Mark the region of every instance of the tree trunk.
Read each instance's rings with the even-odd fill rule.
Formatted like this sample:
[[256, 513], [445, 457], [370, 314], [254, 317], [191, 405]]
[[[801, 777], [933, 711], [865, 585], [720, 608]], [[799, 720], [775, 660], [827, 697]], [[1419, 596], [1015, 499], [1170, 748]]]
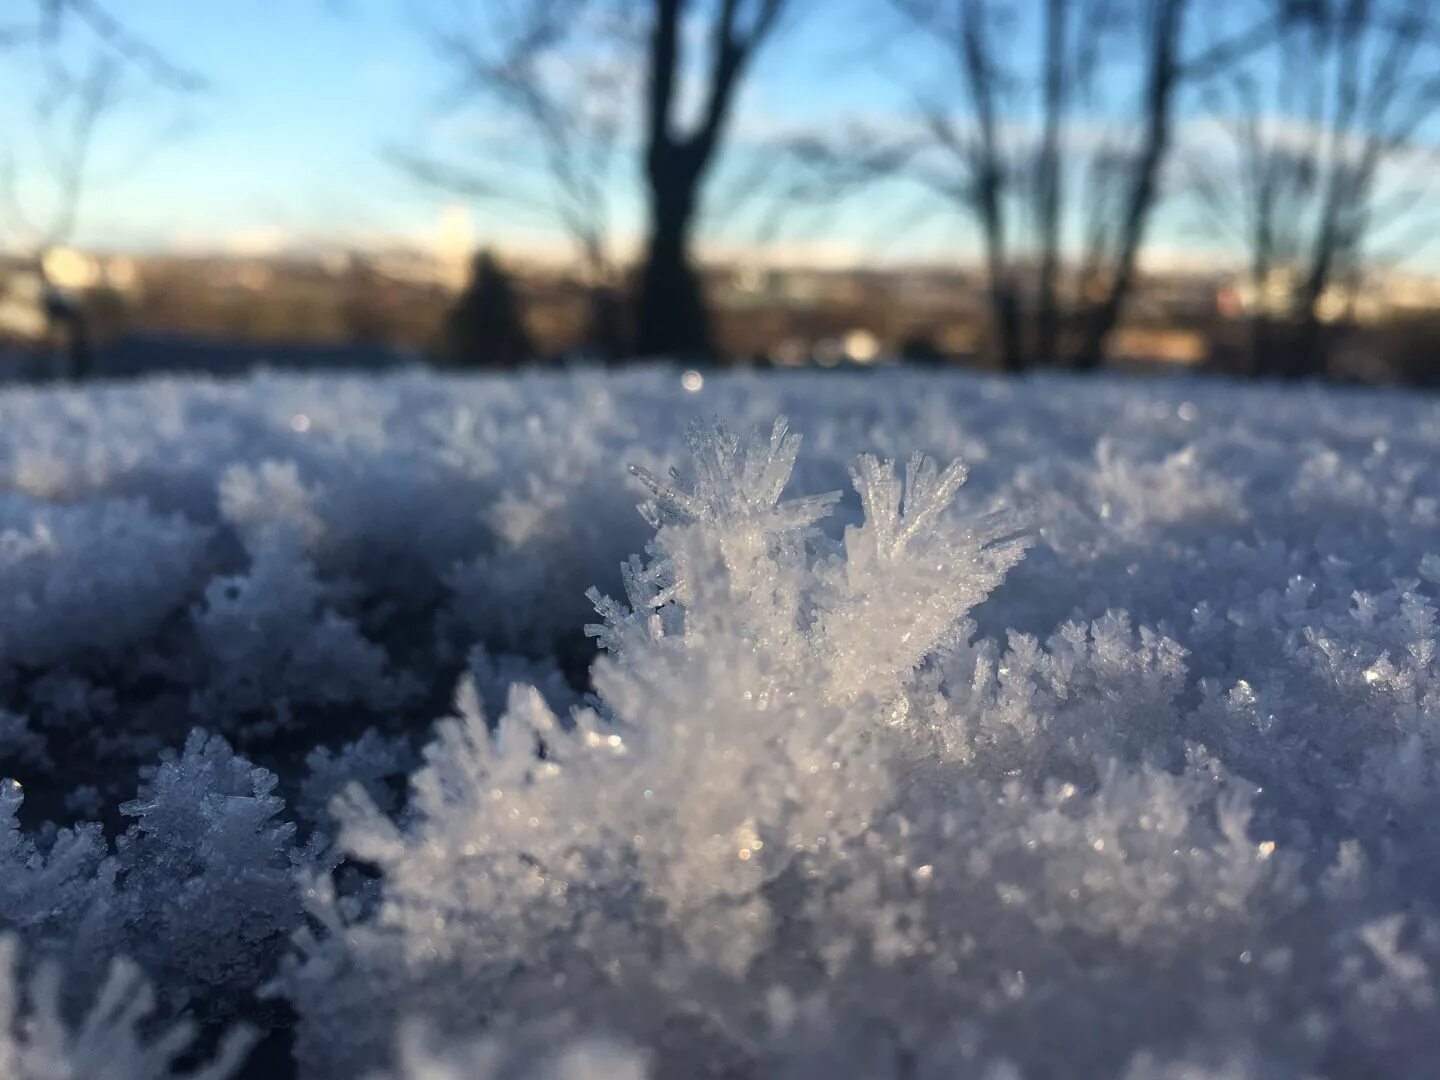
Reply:
[[1027, 365], [1021, 339], [1020, 306], [1017, 290], [1003, 270], [992, 270], [990, 293], [992, 313], [997, 333], [997, 349], [1002, 369], [1010, 374], [1024, 371]]
[[1265, 183], [1258, 194], [1252, 245], [1250, 277], [1254, 308], [1250, 328], [1250, 376], [1266, 377], [1272, 375], [1279, 356], [1278, 349], [1280, 345], [1269, 305], [1269, 291], [1273, 270], [1273, 253], [1276, 204], [1271, 187]]
[[1005, 209], [1003, 199], [1006, 176], [1001, 156], [995, 100], [994, 72], [988, 60], [989, 51], [982, 23], [983, 13], [978, 0], [967, 0], [964, 6], [961, 45], [965, 77], [968, 84], [980, 132], [973, 204], [984, 236], [988, 285], [996, 349], [1003, 370], [1014, 373], [1024, 369], [1025, 361], [1020, 326], [1019, 295], [1008, 263]]
[[93, 373], [93, 354], [87, 321], [83, 311], [78, 306], [72, 310], [68, 330], [68, 365], [70, 378], [77, 381], [89, 379]]
[[1319, 294], [1312, 299], [1307, 296], [1302, 299], [1303, 304], [1291, 349], [1283, 373], [1290, 378], [1322, 377], [1328, 369], [1327, 333], [1319, 315]]
[[630, 313], [620, 293], [608, 284], [596, 284], [588, 290], [588, 308], [585, 335], [585, 352], [609, 366], [624, 358], [633, 339], [628, 330], [627, 324]]
[[35, 258], [34, 271], [38, 279], [48, 325], [51, 347], [55, 347], [57, 337], [62, 377], [75, 381], [85, 380], [93, 374], [93, 352], [86, 315], [81, 302], [68, 296], [51, 282], [45, 269], [44, 252]]
[[1274, 373], [1273, 367], [1277, 354], [1277, 336], [1274, 330], [1274, 324], [1268, 312], [1258, 309], [1252, 317], [1250, 327], [1250, 376], [1266, 377]]
[[670, 154], [652, 163], [650, 226], [641, 278], [636, 340], [636, 352], [643, 357], [664, 356], [682, 360], [703, 360], [712, 358], [714, 350], [701, 281], [692, 260], [690, 241], [697, 182]]
[[1145, 140], [1132, 172], [1115, 274], [1105, 299], [1090, 312], [1083, 342], [1073, 365], [1080, 370], [1093, 370], [1102, 365], [1110, 336], [1117, 325], [1134, 284], [1137, 258], [1159, 190], [1160, 170], [1168, 154], [1172, 136], [1171, 125], [1176, 85], [1180, 77], [1178, 47], [1186, 0], [1159, 0], [1153, 33], [1147, 82]]
[[641, 355], [707, 360], [715, 354], [700, 279], [692, 261], [691, 234], [702, 187], [723, 136], [738, 82], [750, 59], [771, 32], [786, 0], [763, 0], [743, 31], [739, 0], [725, 0], [713, 19], [711, 67], [699, 124], [687, 135], [674, 131], [672, 111], [681, 64], [681, 26], [687, 0], [655, 0], [655, 18], [649, 42], [649, 82], [646, 115], [646, 165], [650, 191], [650, 229], [641, 280], [636, 346]]
[[1323, 374], [1327, 366], [1323, 328], [1318, 314], [1321, 300], [1331, 283], [1336, 261], [1347, 238], [1344, 220], [1355, 205], [1362, 175], [1350, 161], [1348, 145], [1362, 108], [1363, 34], [1373, 13], [1368, 0], [1349, 0], [1341, 13], [1335, 41], [1338, 51], [1334, 65], [1335, 120], [1328, 135], [1326, 182], [1319, 223], [1304, 283], [1301, 287], [1297, 304], [1299, 317], [1293, 353], [1288, 359], [1285, 374], [1296, 378]]
[[1044, 129], [1038, 172], [1036, 193], [1042, 252], [1038, 283], [1035, 358], [1042, 364], [1052, 364], [1058, 359], [1059, 315], [1057, 292], [1060, 263], [1061, 230], [1062, 162], [1060, 139], [1065, 101], [1066, 73], [1066, 37], [1068, 0], [1047, 0], [1046, 32]]

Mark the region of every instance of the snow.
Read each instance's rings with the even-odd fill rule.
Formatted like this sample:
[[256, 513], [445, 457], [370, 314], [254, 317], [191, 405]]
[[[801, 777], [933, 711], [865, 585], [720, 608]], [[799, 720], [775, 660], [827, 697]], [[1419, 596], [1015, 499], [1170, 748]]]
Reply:
[[1424, 1075], [1440, 1051], [1440, 472], [1440, 399], [1384, 391], [1042, 375], [1014, 381], [948, 373], [748, 374], [652, 369], [458, 378], [422, 373], [193, 379], [0, 393], [0, 776], [0, 982], [0, 1076], [58, 1077], [240, 1074], [251, 1037], [254, 1075], [272, 1075], [277, 1051], [305, 1078], [754, 1076], [1159, 1078]]

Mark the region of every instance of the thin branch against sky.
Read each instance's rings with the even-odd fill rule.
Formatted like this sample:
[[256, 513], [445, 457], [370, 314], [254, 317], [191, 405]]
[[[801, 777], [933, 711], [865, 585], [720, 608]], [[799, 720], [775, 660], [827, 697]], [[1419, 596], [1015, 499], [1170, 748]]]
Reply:
[[[187, 139], [184, 155], [167, 154], [163, 168], [117, 177], [76, 237], [84, 243], [161, 246], [174, 242], [224, 244], [228, 235], [280, 227], [308, 240], [348, 233], [339, 208], [361, 198], [376, 201], [375, 226], [407, 240], [431, 230], [446, 197], [431, 189], [400, 184], [382, 152], [425, 124], [439, 86], [431, 74], [428, 50], [398, 4], [350, 2], [337, 17], [320, 2], [257, 7], [247, 0], [211, 0], [204, 6], [159, 7], [142, 2], [122, 7], [108, 1], [153, 46], [207, 76], [211, 90], [202, 100], [207, 125]], [[754, 86], [737, 102], [733, 162], [716, 191], [702, 236], [734, 247], [756, 233], [760, 206], [727, 206], [727, 192], [781, 138], [843, 126], [852, 119], [876, 131], [895, 132], [911, 111], [911, 103], [893, 88], [894, 68], [926, 68], [910, 40], [890, 23], [858, 21], [865, 0], [847, 0], [842, 12], [805, 21], [802, 32], [778, 40], [773, 54], [756, 69]], [[476, 228], [506, 244], [556, 246], [536, 215], [477, 203]], [[1182, 235], [1196, 216], [1183, 194], [1160, 207], [1155, 235], [1167, 245], [1198, 251], [1217, 246], [1218, 236]], [[620, 169], [609, 192], [618, 251], [628, 251], [640, 229], [635, 179]], [[873, 215], [840, 204], [827, 225], [843, 243], [860, 253], [872, 250]], [[0, 124], [13, 130], [17, 103], [28, 100], [9, 63], [0, 66]], [[483, 124], [488, 114], [478, 110], [456, 119], [457, 130], [434, 132], [433, 146], [461, 148], [464, 124]], [[144, 116], [115, 120], [117, 147], [146, 143]], [[1181, 140], [1199, 139], [1199, 102], [1189, 101], [1181, 111]], [[1021, 143], [1037, 138], [1026, 109], [1017, 107], [1007, 121]], [[1082, 147], [1101, 133], [1072, 122], [1061, 136], [1067, 146]], [[1013, 27], [1012, 51], [1025, 52], [1037, 43], [1023, 20]], [[454, 10], [479, 6], [429, 2], [414, 5], [438, 18]], [[1071, 250], [1084, 251], [1086, 237], [1066, 234]], [[1124, 125], [1117, 120], [1112, 137], [1125, 138]], [[282, 222], [268, 208], [288, 206]]]

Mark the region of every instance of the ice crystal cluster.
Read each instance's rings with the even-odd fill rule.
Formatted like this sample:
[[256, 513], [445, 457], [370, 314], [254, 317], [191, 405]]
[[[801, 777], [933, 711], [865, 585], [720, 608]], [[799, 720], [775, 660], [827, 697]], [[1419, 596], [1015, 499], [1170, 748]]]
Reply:
[[1440, 400], [1386, 393], [1047, 376], [1008, 381], [938, 373], [711, 376], [697, 386], [658, 367], [621, 374], [158, 381], [81, 390], [10, 390], [0, 396], [0, 777], [0, 1077], [33, 1080], [300, 1077], [384, 1080], [577, 1080], [711, 1077], [1028, 1080], [1424, 1076], [1440, 1057]]

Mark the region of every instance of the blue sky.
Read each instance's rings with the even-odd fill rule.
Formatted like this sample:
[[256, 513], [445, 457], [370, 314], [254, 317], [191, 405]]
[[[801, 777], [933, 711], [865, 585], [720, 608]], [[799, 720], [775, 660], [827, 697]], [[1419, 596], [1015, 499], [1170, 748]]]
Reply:
[[[417, 186], [382, 157], [385, 145], [426, 146], [463, 161], [476, 149], [447, 134], [466, 131], [465, 116], [442, 121], [437, 110], [449, 84], [436, 65], [420, 24], [452, 10], [445, 0], [128, 0], [115, 6], [136, 32], [211, 81], [211, 91], [183, 105], [189, 133], [117, 180], [97, 181], [87, 193], [76, 238], [81, 245], [120, 248], [263, 248], [275, 242], [426, 235], [448, 198]], [[732, 161], [742, 164], [748, 132], [805, 126], [845, 112], [899, 113], [906, 99], [855, 33], [847, 0], [808, 0], [815, 7], [758, 66], [738, 109]], [[0, 123], [12, 133], [26, 205], [44, 208], [46, 184], [28, 133], [35, 66], [25, 54], [11, 54], [0, 67]], [[554, 247], [563, 242], [554, 224], [500, 203], [473, 205], [476, 239]], [[96, 162], [122, 162], [172, 108], [152, 93], [106, 125]], [[822, 249], [869, 249], [876, 233], [875, 214], [847, 209], [824, 222]], [[932, 221], [897, 247], [899, 255], [963, 248], [962, 261], [971, 256], [965, 229], [953, 221]], [[622, 238], [638, 232], [642, 215], [637, 187], [623, 169], [616, 174], [615, 225]], [[0, 216], [0, 228], [12, 242], [26, 231]]]
[[[402, 230], [432, 209], [378, 159], [378, 146], [424, 120], [426, 50], [403, 24], [395, 4], [352, 1], [343, 19], [319, 0], [132, 0], [122, 10], [134, 30], [210, 80], [212, 90], [181, 105], [191, 129], [128, 176], [94, 190], [82, 215], [80, 241], [150, 246], [220, 242], [229, 237], [273, 231], [322, 234], [344, 229]], [[175, 106], [151, 93], [108, 126], [96, 160], [116, 160]], [[4, 68], [4, 123], [25, 128], [31, 64], [21, 55]], [[20, 163], [35, 173], [33, 157]]]
[[[77, 237], [81, 243], [130, 248], [261, 242], [267, 235], [338, 236], [420, 232], [432, 226], [445, 198], [417, 187], [383, 158], [382, 147], [413, 144], [440, 127], [436, 106], [446, 87], [413, 11], [397, 0], [128, 0], [117, 8], [135, 31], [211, 81], [210, 91], [180, 106], [189, 130], [138, 167], [96, 182], [87, 194]], [[45, 217], [47, 184], [31, 132], [30, 110], [36, 66], [31, 55], [18, 50], [0, 58], [0, 123], [10, 138], [28, 217]], [[134, 146], [146, 144], [177, 107], [138, 86], [143, 95], [107, 124], [97, 147], [95, 173], [102, 176], [129, 161]], [[804, 77], [783, 65], [755, 86], [752, 97], [790, 103], [785, 110], [798, 120], [822, 111], [812, 94], [790, 92]], [[476, 206], [477, 230], [505, 233], [550, 232], [540, 223], [517, 229], [507, 207]], [[837, 88], [859, 101], [865, 97], [857, 79], [846, 79]], [[12, 221], [0, 221], [7, 235], [25, 232]]]
[[[81, 245], [112, 248], [265, 250], [280, 245], [384, 242], [386, 238], [423, 238], [431, 234], [447, 197], [419, 187], [382, 157], [384, 146], [425, 147], [464, 162], [486, 153], [473, 134], [495, 118], [475, 111], [442, 118], [438, 106], [448, 85], [419, 26], [426, 19], [444, 19], [458, 0], [111, 0], [134, 30], [211, 81], [212, 90], [182, 105], [188, 131], [136, 168], [117, 171], [175, 109], [145, 89], [104, 128], [76, 237]], [[893, 73], [916, 66], [917, 50], [896, 44], [889, 30], [858, 25], [852, 0], [807, 0], [811, 10], [760, 62], [738, 109], [731, 166], [738, 172], [766, 135], [852, 115], [882, 124], [905, 115], [910, 95]], [[852, 257], [945, 258], [967, 263], [976, 257], [974, 232], [952, 214], [910, 221], [918, 190], [899, 185], [882, 196], [803, 217], [787, 243], [801, 253], [844, 261]], [[24, 51], [0, 56], [0, 122], [11, 135], [20, 198], [31, 217], [44, 217], [45, 189], [28, 110], [36, 69]], [[563, 234], [547, 219], [498, 202], [473, 207], [477, 241], [564, 251]], [[1219, 239], [1196, 230], [1194, 215], [1172, 205], [1160, 215], [1152, 239], [1157, 249], [1179, 256], [1213, 250]], [[622, 168], [614, 182], [615, 230], [623, 242], [640, 229], [640, 198], [635, 178]], [[754, 241], [750, 221], [741, 216], [713, 240], [742, 248]], [[9, 211], [0, 215], [0, 235], [11, 243], [24, 242], [24, 225]], [[1011, 50], [1033, 48], [1033, 34], [1016, 26]]]

